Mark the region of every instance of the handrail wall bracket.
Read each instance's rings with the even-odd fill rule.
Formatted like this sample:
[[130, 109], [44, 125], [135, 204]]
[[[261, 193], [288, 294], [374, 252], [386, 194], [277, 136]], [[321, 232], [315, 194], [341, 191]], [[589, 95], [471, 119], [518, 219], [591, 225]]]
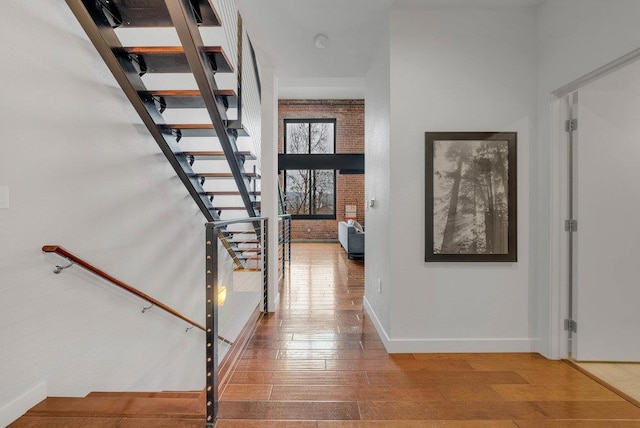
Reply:
[[69, 268], [74, 265], [74, 262], [71, 261], [68, 265], [64, 266], [58, 265], [56, 265], [53, 271], [54, 274], [58, 274], [62, 272], [64, 270]]

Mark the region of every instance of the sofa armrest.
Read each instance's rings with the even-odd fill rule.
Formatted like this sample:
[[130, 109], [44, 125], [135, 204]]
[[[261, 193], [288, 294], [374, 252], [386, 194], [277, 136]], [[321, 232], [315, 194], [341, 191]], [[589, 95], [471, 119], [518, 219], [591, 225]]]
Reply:
[[357, 233], [353, 227], [353, 233], [349, 233], [348, 238], [348, 246], [347, 250], [349, 254], [364, 255], [365, 247], [364, 249], [365, 243], [365, 233]]

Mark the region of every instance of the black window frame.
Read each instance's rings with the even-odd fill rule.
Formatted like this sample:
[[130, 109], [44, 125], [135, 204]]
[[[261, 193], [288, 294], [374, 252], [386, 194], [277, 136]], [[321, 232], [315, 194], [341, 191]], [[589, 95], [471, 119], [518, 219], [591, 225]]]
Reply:
[[[284, 143], [283, 152], [287, 155], [287, 123], [309, 123], [309, 127], [314, 123], [333, 123], [333, 152], [328, 154], [311, 154], [311, 131], [309, 135], [308, 151], [306, 154], [296, 153], [295, 157], [318, 156], [331, 156], [335, 155], [337, 144], [336, 138], [337, 134], [337, 120], [334, 118], [295, 118], [291, 119], [284, 119], [283, 125]], [[292, 219], [307, 220], [337, 220], [337, 169], [333, 167], [333, 214], [292, 214]], [[283, 184], [285, 199], [287, 192], [287, 170], [283, 170]], [[291, 170], [305, 171], [320, 170], [331, 170], [331, 168], [316, 169], [300, 168], [292, 168]], [[311, 212], [311, 205], [313, 198], [309, 198], [309, 212]]]

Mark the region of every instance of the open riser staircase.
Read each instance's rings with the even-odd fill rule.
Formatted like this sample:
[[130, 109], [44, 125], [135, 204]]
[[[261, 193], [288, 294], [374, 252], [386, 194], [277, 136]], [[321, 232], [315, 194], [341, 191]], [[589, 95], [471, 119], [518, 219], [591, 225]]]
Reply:
[[[223, 45], [227, 44], [221, 18], [210, 0], [66, 0], [68, 4], [142, 120], [207, 220], [214, 221], [260, 216], [260, 177], [259, 164], [249, 134], [242, 124], [242, 43], [230, 49], [238, 52], [237, 58], [230, 57]], [[219, 238], [239, 269], [252, 268], [260, 257], [259, 230], [229, 231], [222, 229]], [[236, 29], [242, 35], [242, 28]]]
[[[44, 245], [41, 250], [66, 260], [53, 268], [53, 274], [77, 275], [77, 269], [82, 268], [98, 277], [98, 282], [118, 286], [117, 296], [143, 304], [141, 313], [157, 311], [187, 323], [184, 334], [201, 330], [205, 335], [206, 381], [204, 390], [195, 392], [93, 392], [84, 398], [48, 397], [16, 422], [14, 426], [212, 426], [216, 422], [219, 389], [227, 379], [262, 314], [267, 313], [269, 268], [268, 219], [260, 216], [260, 84], [250, 44], [232, 0], [214, 0], [223, 7], [224, 22], [230, 21], [236, 44], [229, 49], [229, 36], [212, 0], [65, 0], [71, 10], [136, 112], [207, 221], [206, 260], [205, 322], [195, 321], [159, 300], [135, 288], [56, 245]], [[124, 389], [137, 390], [138, 384], [124, 380]], [[242, 57], [250, 66], [243, 80]], [[243, 124], [243, 92], [247, 99]], [[174, 294], [182, 293], [177, 286]], [[160, 384], [149, 387], [162, 389]]]

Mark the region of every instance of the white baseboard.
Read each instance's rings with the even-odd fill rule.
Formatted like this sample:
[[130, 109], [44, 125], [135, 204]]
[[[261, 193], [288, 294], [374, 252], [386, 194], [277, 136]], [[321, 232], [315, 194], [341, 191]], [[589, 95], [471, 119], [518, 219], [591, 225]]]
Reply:
[[47, 397], [47, 393], [46, 382], [41, 382], [29, 390], [14, 399], [2, 407], [0, 409], [0, 427], [7, 426], [25, 414], [27, 411]]
[[535, 338], [462, 338], [440, 339], [416, 338], [390, 338], [380, 322], [371, 305], [365, 297], [363, 301], [364, 308], [371, 319], [388, 353], [502, 353], [525, 352], [538, 352], [539, 339]]
[[390, 345], [387, 349], [389, 353], [506, 353], [537, 352], [538, 346], [538, 339], [516, 338], [501, 338], [497, 339], [491, 338], [457, 338], [455, 339], [392, 339]]
[[392, 353], [390, 350], [391, 343], [392, 341], [384, 328], [381, 323], [377, 315], [370, 304], [365, 295], [363, 298], [363, 307], [371, 319], [385, 348], [387, 352]]

